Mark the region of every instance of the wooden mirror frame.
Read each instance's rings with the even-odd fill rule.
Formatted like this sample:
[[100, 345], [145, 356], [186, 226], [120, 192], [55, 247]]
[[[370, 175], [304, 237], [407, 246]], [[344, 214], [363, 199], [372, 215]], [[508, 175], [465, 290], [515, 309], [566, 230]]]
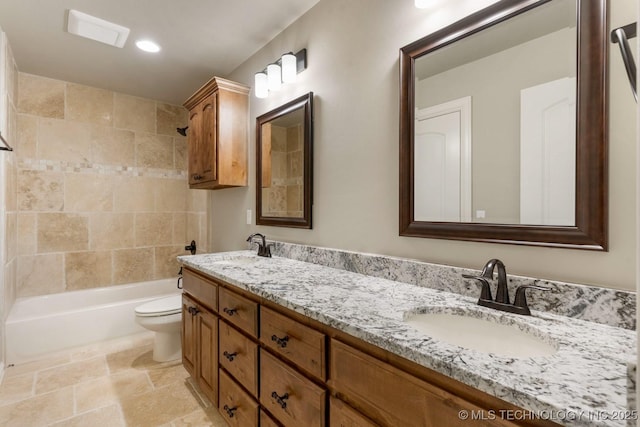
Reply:
[[[256, 225], [263, 225], [300, 228], [312, 229], [312, 175], [313, 129], [313, 92], [310, 92], [256, 118]], [[303, 217], [286, 217], [264, 216], [262, 210], [262, 128], [264, 124], [299, 109], [303, 109], [304, 128], [303, 135], [303, 192]]]
[[606, 251], [608, 242], [608, 135], [607, 74], [608, 44], [606, 0], [577, 0], [577, 26], [576, 163], [576, 195], [575, 226], [520, 225], [479, 223], [431, 222], [414, 220], [414, 82], [415, 60], [432, 51], [448, 45], [552, 0], [502, 0], [447, 27], [401, 48], [400, 53], [400, 141], [399, 234], [403, 236], [573, 248]]

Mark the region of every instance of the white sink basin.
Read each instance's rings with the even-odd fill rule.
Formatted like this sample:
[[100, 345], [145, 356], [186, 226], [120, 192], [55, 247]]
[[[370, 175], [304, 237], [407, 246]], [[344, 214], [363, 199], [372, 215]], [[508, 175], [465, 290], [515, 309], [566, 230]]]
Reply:
[[251, 264], [257, 262], [258, 259], [255, 257], [241, 256], [237, 257], [215, 261], [215, 264], [224, 265], [233, 265], [235, 266]]
[[405, 323], [422, 333], [437, 340], [480, 352], [515, 358], [522, 358], [546, 356], [551, 356], [558, 350], [550, 344], [515, 325], [507, 325], [458, 313], [432, 313], [422, 314], [410, 314], [405, 317]]

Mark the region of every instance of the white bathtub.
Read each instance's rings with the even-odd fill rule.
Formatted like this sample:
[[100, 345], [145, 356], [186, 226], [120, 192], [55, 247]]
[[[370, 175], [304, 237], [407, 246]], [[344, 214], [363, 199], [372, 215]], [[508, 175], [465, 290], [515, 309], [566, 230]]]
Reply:
[[181, 292], [177, 287], [177, 278], [168, 279], [61, 293], [41, 296], [18, 298], [11, 309], [6, 324], [6, 363], [11, 364], [31, 360], [66, 349], [92, 344], [147, 331], [136, 323], [134, 311], [135, 307], [148, 301]]

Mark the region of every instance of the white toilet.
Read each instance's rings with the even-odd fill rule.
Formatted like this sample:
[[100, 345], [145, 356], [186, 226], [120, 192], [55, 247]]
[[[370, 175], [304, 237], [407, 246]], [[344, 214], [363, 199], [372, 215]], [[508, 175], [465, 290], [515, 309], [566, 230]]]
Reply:
[[141, 305], [135, 308], [136, 322], [145, 328], [155, 332], [154, 346], [153, 351], [153, 360], [160, 362], [164, 362], [181, 358], [181, 294], [168, 297], [157, 299]]

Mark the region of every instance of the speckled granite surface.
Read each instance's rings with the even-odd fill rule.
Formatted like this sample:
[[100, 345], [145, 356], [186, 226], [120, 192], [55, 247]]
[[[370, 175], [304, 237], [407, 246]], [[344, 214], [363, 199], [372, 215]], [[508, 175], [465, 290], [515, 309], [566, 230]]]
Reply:
[[[184, 265], [234, 285], [375, 345], [524, 408], [539, 412], [561, 424], [592, 426], [623, 426], [628, 421], [604, 419], [627, 409], [627, 364], [636, 359], [636, 337], [633, 331], [545, 312], [534, 311], [533, 316], [524, 317], [480, 307], [475, 304], [475, 299], [457, 294], [280, 257], [266, 258], [257, 257], [253, 250], [178, 257]], [[461, 313], [515, 326], [542, 339], [557, 348], [555, 355], [533, 358], [508, 358], [469, 350], [424, 336], [402, 321], [412, 313], [429, 311]]]
[[[479, 288], [473, 281], [460, 279], [462, 274], [476, 274], [484, 267], [479, 264], [476, 270], [427, 263], [414, 260], [302, 245], [283, 242], [274, 242], [273, 254], [283, 257], [345, 270], [381, 278], [457, 293], [475, 298], [479, 297]], [[509, 279], [509, 293], [513, 297], [518, 286], [525, 284], [536, 284], [553, 289], [543, 294], [532, 292], [528, 305], [533, 309], [629, 329], [635, 329], [636, 313], [635, 293], [611, 289], [530, 278], [511, 275], [507, 264], [507, 271]]]

